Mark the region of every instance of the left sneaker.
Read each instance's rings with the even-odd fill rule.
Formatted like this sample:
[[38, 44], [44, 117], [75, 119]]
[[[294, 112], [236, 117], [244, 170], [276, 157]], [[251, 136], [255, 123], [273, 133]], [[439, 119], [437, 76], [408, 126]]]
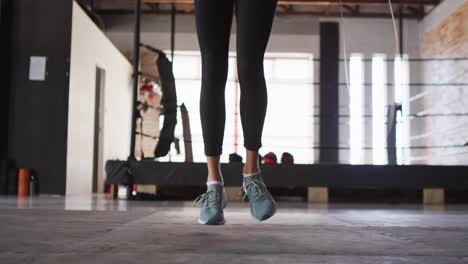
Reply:
[[267, 219], [273, 216], [276, 212], [276, 202], [268, 191], [266, 186], [262, 179], [261, 172], [255, 174], [247, 177], [243, 177], [243, 188], [244, 192], [243, 201], [247, 195], [248, 196], [250, 205], [251, 213], [257, 220], [262, 221]]

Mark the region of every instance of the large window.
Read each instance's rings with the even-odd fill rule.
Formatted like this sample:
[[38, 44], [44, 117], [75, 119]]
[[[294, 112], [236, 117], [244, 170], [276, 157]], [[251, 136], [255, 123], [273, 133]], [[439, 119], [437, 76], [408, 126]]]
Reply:
[[[264, 68], [268, 92], [268, 108], [263, 133], [262, 141], [263, 145], [259, 153], [263, 155], [272, 150], [280, 159], [282, 152], [288, 152], [294, 155], [296, 163], [313, 163], [314, 159], [314, 113], [313, 59], [312, 54], [296, 53], [265, 53]], [[190, 120], [194, 161], [201, 162], [205, 160], [199, 110], [199, 99], [201, 84], [201, 59], [198, 52], [176, 52], [174, 60], [174, 73], [176, 81], [178, 104], [184, 103], [188, 109]], [[225, 88], [226, 108], [226, 122], [223, 149], [222, 162], [227, 162], [230, 154], [236, 152], [245, 158], [245, 151], [243, 145], [243, 136], [239, 110], [240, 87], [236, 72], [236, 60], [235, 53], [231, 53], [229, 60], [228, 80]], [[172, 148], [170, 155], [159, 160], [184, 161], [184, 147], [181, 143], [181, 155], [177, 155]], [[179, 124], [176, 128], [176, 136], [182, 140], [182, 123], [179, 119]]]
[[361, 54], [352, 54], [350, 58], [350, 68], [349, 107], [350, 120], [349, 125], [350, 136], [349, 140], [350, 144], [350, 164], [359, 164], [363, 162], [364, 132], [364, 66]]
[[372, 59], [372, 132], [373, 154], [373, 164], [386, 164], [387, 162], [386, 140], [387, 136], [386, 120], [387, 112], [387, 77], [386, 56], [383, 54], [375, 54]]
[[[387, 62], [385, 54], [374, 54], [372, 60], [372, 138], [373, 164], [387, 164], [387, 136], [389, 131], [387, 131], [387, 122], [391, 122], [394, 120], [387, 120], [388, 101], [387, 96], [388, 92], [387, 87]], [[408, 55], [401, 56], [395, 56], [393, 63], [393, 97], [389, 102], [396, 107], [396, 144], [397, 164], [404, 164], [408, 160], [409, 150], [408, 152], [409, 140], [409, 118], [408, 120], [409, 110], [408, 100], [409, 92], [409, 72]]]
[[396, 116], [396, 137], [397, 159], [397, 164], [405, 164], [405, 162], [409, 160], [408, 158], [409, 150], [408, 152], [409, 142], [409, 126], [408, 121], [409, 107], [408, 103], [409, 87], [409, 69], [408, 56], [403, 54], [403, 57], [399, 56], [395, 56], [394, 67], [394, 100], [395, 104], [400, 105], [401, 109], [397, 111]]

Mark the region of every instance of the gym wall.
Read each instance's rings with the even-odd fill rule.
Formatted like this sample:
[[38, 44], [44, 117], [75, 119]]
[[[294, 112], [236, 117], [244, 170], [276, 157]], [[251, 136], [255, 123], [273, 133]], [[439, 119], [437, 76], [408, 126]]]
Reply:
[[132, 86], [132, 67], [130, 63], [108, 39], [86, 14], [78, 4], [74, 1], [73, 6], [72, 39], [71, 46], [68, 127], [68, 141], [66, 172], [67, 177], [66, 194], [76, 194], [91, 193], [92, 189], [94, 133], [96, 84], [96, 67], [102, 68], [105, 72], [103, 97], [104, 107], [104, 119], [102, 141], [102, 155], [98, 165], [99, 170], [97, 187], [101, 192], [104, 181], [104, 162], [109, 159], [118, 159], [125, 160], [129, 154], [131, 120]]
[[[105, 104], [103, 146], [98, 187], [102, 191], [104, 163], [106, 159], [125, 159], [128, 155], [130, 135], [131, 103], [131, 65], [84, 13], [73, 0], [15, 0], [13, 1], [11, 51], [11, 75], [10, 96], [8, 142], [9, 146], [8, 158], [15, 161], [18, 167], [34, 169], [40, 181], [40, 192], [47, 194], [91, 193], [92, 189], [95, 101], [96, 65], [106, 71], [104, 98]], [[45, 81], [29, 81], [30, 56], [43, 56], [47, 58]]]
[[8, 156], [8, 133], [9, 117], [10, 89], [8, 89], [10, 82], [11, 45], [11, 29], [13, 0], [0, 0], [0, 33], [2, 36], [2, 40], [0, 43], [0, 56], [2, 59], [0, 62], [0, 82], [3, 88], [0, 91], [0, 121], [4, 128], [0, 132], [0, 160], [6, 160]]
[[[40, 180], [42, 193], [65, 194], [68, 107], [69, 63], [71, 36], [72, 0], [14, 0], [13, 4], [12, 25], [12, 49], [10, 97], [9, 158], [16, 161], [18, 167], [34, 168]], [[29, 81], [30, 56], [47, 56], [46, 70], [47, 74], [44, 81]]]

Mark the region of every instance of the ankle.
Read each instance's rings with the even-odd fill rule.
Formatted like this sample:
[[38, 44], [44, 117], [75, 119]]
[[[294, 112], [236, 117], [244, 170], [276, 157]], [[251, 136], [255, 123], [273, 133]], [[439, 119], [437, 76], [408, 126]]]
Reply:
[[219, 182], [223, 182], [223, 178], [221, 173], [219, 172], [213, 172], [215, 173], [209, 172], [207, 176], [207, 181]]
[[219, 185], [224, 186], [224, 182], [221, 180], [222, 181], [216, 180], [207, 180], [206, 184], [207, 186], [212, 185]]
[[260, 173], [261, 172], [260, 168], [256, 167], [258, 168], [244, 168], [243, 171], [243, 175], [245, 176], [249, 176]]

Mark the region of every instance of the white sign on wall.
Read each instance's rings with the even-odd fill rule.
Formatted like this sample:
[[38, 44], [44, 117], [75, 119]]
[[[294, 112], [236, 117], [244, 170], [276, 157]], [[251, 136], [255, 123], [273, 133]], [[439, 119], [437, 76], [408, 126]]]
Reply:
[[31, 56], [30, 58], [29, 79], [29, 80], [34, 81], [43, 81], [45, 80], [46, 72], [46, 63], [47, 57], [41, 56]]

